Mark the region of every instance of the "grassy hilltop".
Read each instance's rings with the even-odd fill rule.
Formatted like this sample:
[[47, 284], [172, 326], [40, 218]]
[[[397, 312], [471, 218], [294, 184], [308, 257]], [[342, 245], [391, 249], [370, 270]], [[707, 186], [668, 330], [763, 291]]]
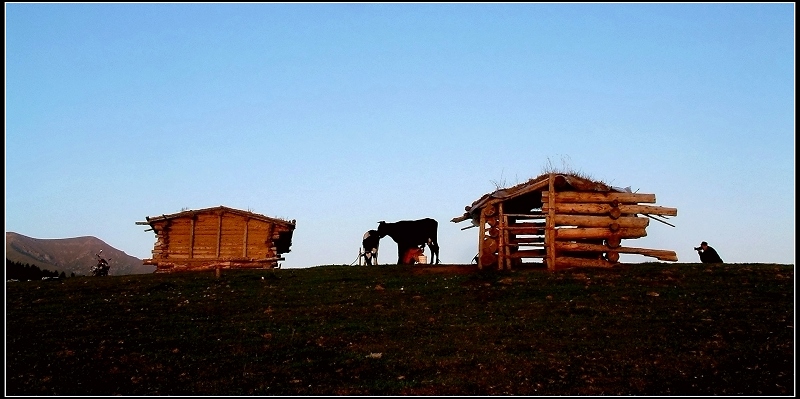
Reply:
[[718, 265], [645, 263], [607, 269], [523, 270], [506, 273], [476, 270], [476, 266], [332, 266], [264, 271], [224, 271], [218, 280], [213, 272], [68, 278], [63, 280], [6, 283], [6, 395], [611, 395], [794, 395], [794, 266], [756, 263]]

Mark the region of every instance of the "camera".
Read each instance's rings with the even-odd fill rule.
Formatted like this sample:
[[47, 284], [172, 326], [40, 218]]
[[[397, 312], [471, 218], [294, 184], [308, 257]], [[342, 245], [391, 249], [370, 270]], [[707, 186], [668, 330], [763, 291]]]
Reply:
[[702, 250], [702, 247], [694, 247], [695, 252], [696, 251], [698, 251]]

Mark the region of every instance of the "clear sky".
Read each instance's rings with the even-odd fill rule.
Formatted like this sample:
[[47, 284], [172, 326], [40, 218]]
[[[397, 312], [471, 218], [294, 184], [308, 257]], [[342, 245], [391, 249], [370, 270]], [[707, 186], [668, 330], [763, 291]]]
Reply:
[[[537, 176], [549, 166], [566, 167], [607, 183], [656, 195], [656, 205], [678, 208], [673, 227], [651, 221], [646, 238], [622, 241], [624, 245], [677, 251], [680, 263], [700, 261], [693, 248], [705, 239], [729, 263], [795, 263], [795, 6], [791, 3], [609, 3], [605, 4], [373, 3], [306, 4], [252, 3], [107, 3], [6, 3], [5, 230], [42, 239], [95, 236], [135, 257], [150, 258], [156, 236], [135, 222], [153, 216], [222, 205], [298, 222], [284, 268], [354, 263], [363, 234], [381, 222], [431, 217], [438, 220], [442, 262], [467, 264], [477, 252], [477, 231], [449, 221], [498, 184], [513, 185]], [[381, 243], [380, 262], [396, 262], [397, 248], [388, 236]], [[655, 259], [630, 254], [622, 262], [647, 262]]]

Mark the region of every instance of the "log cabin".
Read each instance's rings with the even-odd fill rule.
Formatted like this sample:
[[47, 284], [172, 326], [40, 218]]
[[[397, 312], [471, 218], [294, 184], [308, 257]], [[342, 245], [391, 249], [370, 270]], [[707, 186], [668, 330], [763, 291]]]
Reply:
[[477, 264], [479, 268], [495, 267], [499, 270], [507, 270], [524, 265], [543, 266], [550, 270], [572, 267], [612, 267], [619, 263], [619, 254], [638, 254], [664, 261], [678, 261], [675, 251], [622, 246], [622, 241], [644, 237], [650, 221], [655, 220], [673, 227], [665, 218], [677, 215], [677, 209], [652, 205], [656, 202], [654, 194], [632, 193], [629, 188], [621, 189], [572, 174], [547, 173], [521, 184], [486, 194], [466, 207], [463, 215], [453, 218], [451, 222], [458, 223], [469, 220], [471, 225], [461, 229], [479, 227]]
[[221, 206], [197, 210], [185, 210], [174, 214], [146, 217], [146, 221], [135, 222], [139, 225], [150, 225], [149, 231], [154, 231], [156, 238], [151, 259], [143, 259], [144, 265], [156, 265], [155, 273], [166, 273], [195, 270], [244, 269], [270, 269], [280, 267], [278, 262], [286, 259], [281, 255], [290, 251], [291, 242], [296, 220], [285, 220]]

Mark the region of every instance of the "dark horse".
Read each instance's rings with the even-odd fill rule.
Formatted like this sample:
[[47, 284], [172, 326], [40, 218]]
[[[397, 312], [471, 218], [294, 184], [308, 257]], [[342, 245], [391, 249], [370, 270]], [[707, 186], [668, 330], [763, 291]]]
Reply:
[[406, 251], [410, 249], [417, 248], [426, 244], [432, 250], [431, 263], [439, 264], [439, 248], [437, 237], [438, 222], [430, 217], [418, 220], [405, 220], [392, 223], [388, 223], [384, 221], [379, 222], [377, 233], [382, 238], [388, 235], [398, 244], [398, 264], [403, 264], [403, 257]]

